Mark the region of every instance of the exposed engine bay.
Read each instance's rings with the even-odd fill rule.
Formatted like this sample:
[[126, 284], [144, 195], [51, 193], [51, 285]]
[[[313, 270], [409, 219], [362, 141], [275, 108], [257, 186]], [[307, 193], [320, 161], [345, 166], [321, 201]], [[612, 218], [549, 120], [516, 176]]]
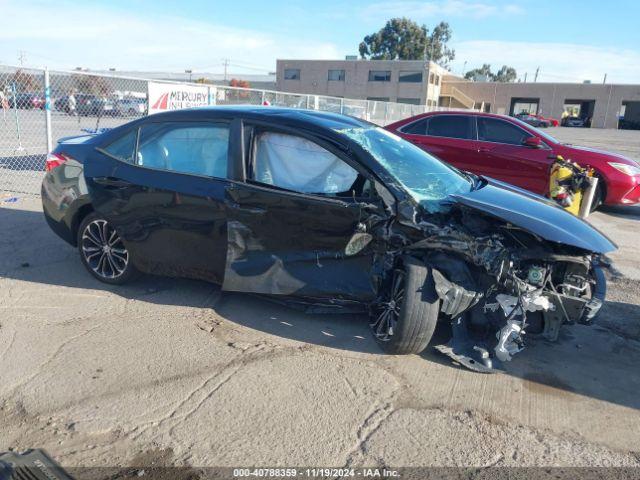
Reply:
[[[464, 366], [476, 371], [491, 372], [510, 360], [525, 348], [527, 336], [538, 335], [549, 341], [557, 341], [562, 324], [591, 323], [604, 302], [606, 284], [600, 256], [572, 246], [548, 241], [519, 227], [459, 204], [453, 204], [450, 209], [437, 214], [425, 214], [417, 210], [415, 221], [402, 224], [406, 244], [399, 246], [398, 252], [418, 259], [430, 268], [436, 291], [440, 299], [440, 320], [451, 323], [451, 339], [447, 344], [435, 346], [438, 350]], [[408, 239], [417, 234], [422, 237], [413, 243]], [[412, 232], [416, 226], [419, 232]]]

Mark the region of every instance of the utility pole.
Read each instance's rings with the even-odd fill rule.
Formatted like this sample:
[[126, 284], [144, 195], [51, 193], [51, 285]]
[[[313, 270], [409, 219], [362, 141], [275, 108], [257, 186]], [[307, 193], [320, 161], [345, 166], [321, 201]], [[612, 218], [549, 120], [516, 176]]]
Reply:
[[18, 60], [21, 66], [23, 66], [26, 59], [26, 55], [25, 51], [21, 50], [19, 50], [18, 55]]
[[527, 72], [525, 72], [524, 77], [524, 83], [528, 82], [527, 81]]
[[534, 83], [537, 82], [538, 75], [539, 73], [540, 67], [537, 67], [536, 71], [535, 72]]
[[229, 65], [230, 61], [230, 59], [226, 58], [224, 60], [223, 58], [224, 74], [224, 80], [226, 83], [227, 79], [227, 69]]
[[466, 70], [467, 61], [465, 60], [463, 64], [462, 73], [463, 78]]
[[607, 77], [607, 73], [604, 74], [603, 85], [606, 84]]

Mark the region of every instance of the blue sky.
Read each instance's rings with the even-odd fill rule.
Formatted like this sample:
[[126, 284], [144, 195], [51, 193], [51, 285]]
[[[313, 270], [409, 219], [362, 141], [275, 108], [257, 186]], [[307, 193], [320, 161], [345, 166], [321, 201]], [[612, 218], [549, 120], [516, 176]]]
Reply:
[[504, 64], [513, 65], [521, 76], [527, 71], [530, 80], [536, 68], [540, 67], [539, 81], [601, 81], [606, 72], [611, 83], [640, 83], [640, 35], [636, 20], [640, 17], [640, 2], [621, 0], [606, 2], [591, 0], [437, 0], [433, 1], [393, 0], [348, 1], [325, 0], [305, 1], [255, 0], [229, 1], [183, 0], [179, 2], [143, 0], [80, 1], [0, 0], [0, 63], [17, 64], [20, 50], [26, 65], [72, 68], [78, 66], [94, 69], [155, 70], [221, 72], [223, 58], [231, 59], [231, 73], [260, 73], [275, 69], [275, 58], [340, 58], [355, 53], [363, 36], [380, 29], [388, 18], [406, 16], [431, 27], [441, 20], [449, 21], [454, 33], [452, 44], [457, 54], [451, 70], [461, 74], [465, 61], [467, 70], [488, 62], [496, 69]]

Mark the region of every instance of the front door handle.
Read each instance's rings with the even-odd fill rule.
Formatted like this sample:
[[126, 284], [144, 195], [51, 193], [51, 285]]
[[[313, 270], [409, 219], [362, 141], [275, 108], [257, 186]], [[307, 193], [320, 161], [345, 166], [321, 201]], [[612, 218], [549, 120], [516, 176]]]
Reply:
[[94, 177], [93, 180], [97, 184], [109, 187], [116, 188], [123, 188], [127, 187], [132, 186], [132, 183], [115, 177]]

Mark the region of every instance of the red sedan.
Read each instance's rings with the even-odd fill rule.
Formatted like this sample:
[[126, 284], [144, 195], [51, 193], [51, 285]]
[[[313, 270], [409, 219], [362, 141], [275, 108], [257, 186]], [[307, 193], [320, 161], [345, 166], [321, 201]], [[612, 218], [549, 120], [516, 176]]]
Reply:
[[504, 181], [545, 196], [548, 192], [550, 166], [558, 154], [583, 166], [593, 166], [600, 180], [593, 205], [627, 205], [640, 203], [640, 165], [635, 161], [620, 155], [561, 143], [549, 135], [513, 117], [478, 112], [458, 111], [432, 112], [408, 118], [386, 126], [388, 130], [415, 144], [430, 153], [462, 170]]

